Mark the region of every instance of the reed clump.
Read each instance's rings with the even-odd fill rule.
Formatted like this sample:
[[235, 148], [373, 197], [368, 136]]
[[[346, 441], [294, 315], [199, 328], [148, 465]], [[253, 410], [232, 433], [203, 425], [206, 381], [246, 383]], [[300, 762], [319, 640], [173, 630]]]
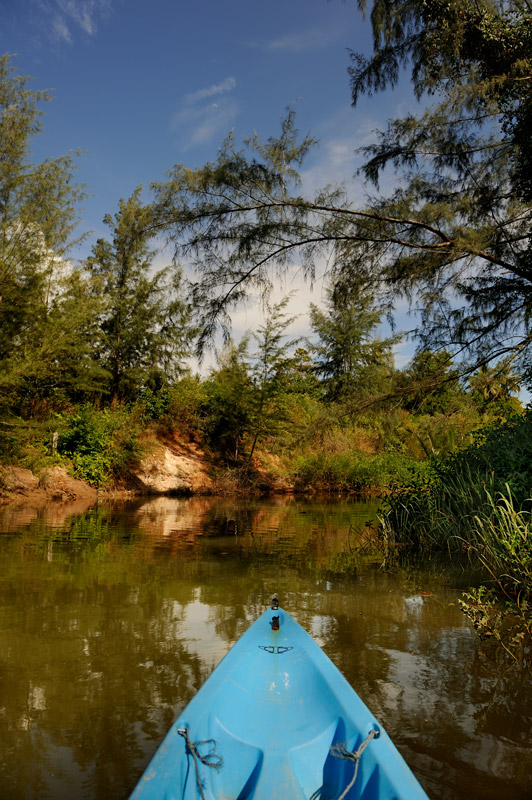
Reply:
[[511, 598], [516, 598], [521, 603], [529, 601], [532, 597], [532, 518], [530, 510], [516, 509], [510, 488], [506, 486], [506, 493], [494, 498], [488, 494], [487, 508], [489, 512], [485, 517], [475, 516], [473, 520], [473, 535], [478, 557], [483, 566], [503, 594]]
[[422, 552], [445, 551], [451, 554], [466, 553], [470, 559], [484, 574], [482, 585], [473, 588], [463, 597], [462, 606], [481, 635], [497, 637], [514, 656], [517, 648], [525, 660], [532, 642], [532, 412], [528, 411], [525, 415], [491, 427], [478, 435], [474, 445], [445, 459], [433, 459], [428, 474], [399, 487], [386, 498], [380, 517], [381, 536], [391, 545], [399, 545]]

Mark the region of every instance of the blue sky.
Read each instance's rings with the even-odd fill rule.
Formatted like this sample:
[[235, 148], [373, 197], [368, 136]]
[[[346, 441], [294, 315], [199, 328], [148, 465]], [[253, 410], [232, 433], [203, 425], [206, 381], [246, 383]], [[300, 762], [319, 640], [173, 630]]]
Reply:
[[[415, 104], [406, 79], [395, 92], [364, 99], [356, 109], [351, 109], [348, 76], [349, 50], [370, 52], [371, 34], [352, 0], [271, 0], [260, 3], [253, 0], [173, 0], [0, 0], [0, 51], [16, 53], [19, 72], [34, 76], [34, 87], [52, 89], [54, 100], [46, 105], [45, 130], [34, 142], [35, 159], [59, 155], [79, 147], [85, 151], [79, 160], [79, 179], [87, 184], [90, 195], [84, 205], [80, 229], [92, 232], [82, 256], [97, 236], [108, 235], [102, 220], [105, 213], [115, 213], [119, 199], [130, 195], [137, 185], [164, 179], [165, 172], [178, 161], [194, 167], [214, 158], [222, 138], [233, 128], [238, 139], [257, 131], [264, 138], [279, 132], [279, 119], [287, 106], [297, 100], [297, 125], [303, 133], [309, 131], [322, 142], [303, 171], [306, 185], [312, 187], [332, 181], [351, 181], [357, 162], [354, 148], [371, 140], [371, 131]], [[311, 296], [305, 288], [297, 294], [294, 310], [303, 310], [308, 300], [319, 302], [321, 289], [318, 282]], [[237, 330], [253, 323], [253, 309], [234, 319]], [[352, 184], [351, 195], [360, 192], [360, 186]], [[288, 282], [283, 291], [296, 286]]]

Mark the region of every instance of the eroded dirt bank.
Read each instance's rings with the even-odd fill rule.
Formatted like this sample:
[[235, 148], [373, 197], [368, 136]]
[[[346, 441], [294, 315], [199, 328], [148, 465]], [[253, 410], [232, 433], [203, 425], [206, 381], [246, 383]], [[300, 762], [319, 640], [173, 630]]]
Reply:
[[[149, 495], [227, 495], [248, 493], [237, 470], [231, 470], [215, 461], [196, 443], [181, 440], [177, 435], [171, 435], [162, 440], [147, 442], [145, 454], [135, 469], [123, 478], [119, 484], [98, 489], [84, 481], [74, 478], [64, 466], [51, 466], [37, 476], [29, 470], [16, 466], [0, 466], [0, 505], [28, 504], [38, 507], [53, 501], [59, 504], [75, 505], [80, 512], [96, 504], [99, 500], [124, 498]], [[264, 493], [292, 492], [293, 487], [278, 477], [272, 477], [258, 461], [253, 470], [255, 492]], [[251, 485], [248, 492], [253, 493]]]
[[38, 505], [53, 501], [72, 504], [79, 504], [82, 510], [96, 503], [98, 498], [98, 490], [87, 483], [70, 476], [65, 468], [60, 466], [54, 466], [45, 471], [40, 478], [33, 474], [30, 470], [14, 466], [6, 466], [1, 468], [0, 504], [16, 504], [27, 503]]

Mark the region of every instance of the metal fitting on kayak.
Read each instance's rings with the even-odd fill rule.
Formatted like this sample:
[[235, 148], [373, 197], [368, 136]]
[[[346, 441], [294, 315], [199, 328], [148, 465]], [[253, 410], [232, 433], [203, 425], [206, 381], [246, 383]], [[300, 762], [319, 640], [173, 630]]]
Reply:
[[274, 596], [272, 600], [272, 602], [271, 606], [272, 610], [277, 610], [279, 607], [279, 602], [276, 596]]

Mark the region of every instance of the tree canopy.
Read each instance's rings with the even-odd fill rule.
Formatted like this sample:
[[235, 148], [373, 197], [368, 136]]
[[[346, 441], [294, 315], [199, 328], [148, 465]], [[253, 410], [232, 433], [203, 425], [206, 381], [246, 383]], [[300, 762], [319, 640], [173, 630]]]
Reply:
[[[28, 398], [31, 411], [42, 398], [56, 396], [75, 382], [82, 393], [92, 382], [90, 346], [87, 340], [95, 310], [87, 296], [86, 285], [73, 271], [66, 257], [76, 238], [79, 202], [84, 196], [84, 188], [76, 183], [74, 157], [70, 154], [36, 163], [31, 162], [31, 139], [42, 131], [40, 104], [49, 99], [48, 92], [30, 89], [30, 78], [16, 74], [10, 55], [0, 56], [0, 406], [18, 412], [23, 395]], [[74, 368], [68, 375], [68, 365]]]
[[310, 309], [310, 321], [312, 330], [318, 341], [310, 347], [316, 359], [315, 372], [323, 378], [328, 397], [349, 403], [352, 398], [366, 398], [370, 395], [377, 396], [383, 392], [383, 385], [393, 372], [393, 362], [392, 347], [399, 337], [380, 339], [374, 332], [381, 320], [381, 314], [374, 306], [373, 298], [367, 294], [356, 296], [337, 295], [329, 288], [325, 311], [312, 303]]
[[0, 413], [10, 416], [45, 413], [105, 395], [121, 400], [134, 395], [151, 378], [175, 378], [179, 374], [195, 333], [189, 322], [189, 309], [180, 297], [181, 274], [177, 266], [154, 272], [151, 267], [156, 252], [149, 249], [151, 211], [140, 203], [140, 188], [128, 201], [122, 200], [116, 216], [106, 215], [104, 221], [113, 231], [112, 243], [99, 238], [91, 256], [83, 266], [75, 266], [69, 259], [72, 247], [85, 237], [77, 235], [79, 205], [85, 189], [75, 181], [75, 160], [72, 153], [33, 164], [30, 156], [33, 139], [42, 132], [42, 104], [51, 98], [47, 92], [31, 89], [29, 76], [19, 76], [9, 55], [0, 56]]
[[99, 361], [108, 374], [108, 392], [115, 401], [130, 396], [151, 376], [158, 372], [167, 377], [175, 377], [183, 368], [185, 358], [189, 353], [194, 332], [189, 319], [189, 309], [180, 297], [181, 271], [176, 267], [169, 267], [157, 271], [153, 271], [153, 262], [157, 251], [150, 248], [149, 233], [150, 210], [140, 202], [141, 186], [129, 198], [120, 200], [118, 212], [113, 216], [107, 214], [103, 220], [112, 232], [112, 241], [100, 238], [93, 247], [86, 266], [94, 277], [102, 299], [99, 337], [94, 347]]
[[517, 0], [502, 4], [448, 0], [410, 1], [399, 6], [384, 0], [375, 0], [371, 12], [375, 50], [369, 59], [353, 53], [350, 71], [353, 105], [361, 95], [396, 85], [402, 66], [411, 65], [411, 80], [417, 95], [436, 100], [419, 115], [391, 121], [376, 143], [365, 149], [366, 161], [362, 171], [366, 179], [377, 186], [383, 170], [391, 165], [401, 178], [397, 189], [374, 206], [402, 220], [405, 245], [391, 258], [384, 272], [387, 282], [406, 292], [420, 291], [423, 309], [423, 345], [450, 346], [456, 354], [462, 351], [484, 363], [509, 352], [517, 356], [526, 372], [530, 375], [531, 241], [531, 214], [532, 8], [529, 3]]
[[[354, 55], [350, 70], [354, 103], [363, 92], [374, 92], [396, 83], [402, 67], [410, 63], [415, 93], [435, 102], [423, 107], [419, 115], [392, 120], [365, 152], [365, 163], [359, 176], [377, 191], [364, 205], [352, 201], [344, 187], [326, 187], [309, 197], [301, 192], [298, 170], [315, 141], [309, 136], [298, 137], [293, 108], [283, 118], [280, 136], [263, 141], [255, 134], [240, 149], [231, 135], [224, 141], [216, 161], [195, 169], [176, 164], [165, 183], [156, 185], [155, 225], [166, 229], [178, 249], [198, 270], [193, 296], [203, 310], [203, 342], [211, 335], [217, 322], [228, 325], [228, 313], [250, 290], [269, 290], [277, 274], [296, 262], [311, 281], [320, 258], [326, 257], [333, 282], [345, 280], [379, 299], [383, 308], [392, 309], [399, 298], [407, 298], [421, 309], [421, 348], [445, 348], [471, 369], [511, 353], [523, 372], [530, 374], [532, 289], [529, 136], [532, 13], [529, 7], [512, 1], [499, 8], [487, 2], [464, 3], [453, 0], [412, 0], [398, 6], [389, 0], [374, 0], [371, 10], [375, 49], [369, 58]], [[379, 192], [379, 180], [386, 166], [397, 172], [393, 190]]]

